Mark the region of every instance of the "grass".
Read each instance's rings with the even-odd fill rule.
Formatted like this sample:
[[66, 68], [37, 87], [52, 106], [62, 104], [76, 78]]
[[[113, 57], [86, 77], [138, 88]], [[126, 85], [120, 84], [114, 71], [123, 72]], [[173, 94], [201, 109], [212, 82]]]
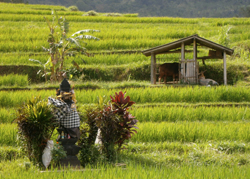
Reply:
[[250, 142], [250, 134], [247, 132], [250, 130], [250, 126], [249, 122], [191, 122], [184, 121], [173, 123], [166, 122], [162, 122], [158, 123], [148, 122], [138, 124], [139, 129], [137, 134], [133, 136], [132, 141], [134, 142], [138, 141], [139, 142], [162, 142], [167, 141], [196, 142], [219, 141], [231, 140], [232, 141], [241, 141]]
[[211, 153], [211, 155], [215, 152], [219, 153], [232, 154], [248, 154], [250, 151], [250, 143], [234, 141], [210, 141], [202, 143], [185, 142], [175, 141], [173, 142], [166, 141], [162, 142], [129, 142], [128, 150], [126, 151], [125, 149], [125, 153], [140, 153], [138, 154], [149, 153], [160, 152], [160, 153], [164, 152], [170, 154], [179, 155], [177, 154], [183, 155], [188, 153], [192, 153], [198, 150], [204, 152], [209, 149], [210, 153], [212, 149], [213, 150], [215, 151]]
[[148, 107], [135, 108], [130, 112], [141, 122], [167, 122], [188, 121], [226, 121], [230, 122], [241, 121], [250, 121], [250, 112], [248, 107], [233, 107], [235, 106], [229, 107], [206, 107], [201, 105], [194, 108], [192, 106], [188, 107], [178, 106], [174, 106], [168, 107], [164, 106]]
[[[127, 92], [126, 95], [130, 96], [130, 98], [138, 104], [151, 103], [203, 103], [230, 102], [240, 103], [241, 102], [250, 102], [250, 93], [247, 87], [242, 87], [225, 86], [213, 87], [203, 87], [199, 86], [179, 87], [167, 87], [155, 87], [153, 88], [149, 87], [129, 88], [125, 88], [119, 89], [120, 88], [95, 89], [97, 90], [89, 89], [75, 90], [77, 100], [79, 104], [87, 104], [98, 103], [98, 97], [105, 97], [109, 100], [109, 96], [114, 94], [120, 91]], [[32, 95], [36, 96], [40, 96], [43, 98], [47, 98], [55, 95], [55, 90], [32, 90], [10, 91], [0, 91], [0, 107], [18, 107], [24, 102], [32, 97]], [[126, 87], [126, 83], [123, 85]]]
[[[234, 30], [237, 29], [246, 29], [249, 22], [249, 20], [242, 18], [228, 18], [224, 20], [218, 19], [197, 19], [175, 18], [164, 17], [158, 18], [149, 18], [111, 17], [86, 17], [80, 15], [80, 12], [67, 12], [66, 17], [70, 22], [70, 34], [81, 29], [89, 28], [102, 30], [98, 33], [94, 34], [102, 40], [98, 42], [94, 42], [88, 41], [87, 49], [91, 51], [110, 50], [123, 50], [121, 49], [133, 50], [137, 49], [141, 50], [159, 45], [165, 44], [184, 37], [195, 34], [201, 34], [201, 36], [213, 41], [218, 42], [218, 32], [224, 25], [230, 25], [234, 28], [229, 32], [231, 43], [233, 43], [248, 40], [249, 34], [248, 30]], [[50, 19], [49, 10], [43, 11], [46, 14], [34, 14], [32, 9], [30, 13], [26, 10], [21, 13], [13, 13], [6, 11], [0, 15], [0, 19], [2, 23], [0, 30], [1, 31], [0, 40], [6, 41], [5, 46], [1, 46], [1, 51], [4, 52], [42, 52], [42, 46], [46, 46], [47, 36], [49, 32], [43, 17], [44, 15]], [[25, 41], [25, 47], [21, 42]], [[84, 21], [84, 25], [80, 23]], [[154, 22], [154, 26], [150, 25]]]
[[[156, 122], [158, 123], [149, 122], [139, 123], [138, 125], [139, 129], [137, 134], [132, 137], [132, 142], [162, 142], [167, 141], [171, 142], [175, 141], [186, 142], [196, 142], [221, 141], [235, 141], [250, 142], [250, 135], [248, 131], [250, 130], [250, 126], [249, 122], [221, 122], [217, 121], [213, 122], [192, 122], [182, 121], [173, 123], [169, 122]], [[16, 137], [17, 131], [16, 124], [0, 124], [0, 142], [4, 145], [11, 145], [16, 146]]]
[[24, 154], [23, 152], [22, 154], [21, 148], [17, 147], [7, 146], [3, 146], [5, 147], [0, 147], [0, 161], [14, 161], [12, 160], [23, 158]]
[[[191, 87], [179, 88], [170, 87], [154, 88], [139, 88], [141, 89], [136, 88], [122, 89], [122, 91], [127, 91], [126, 95], [130, 96], [136, 103], [145, 103], [164, 102], [162, 103], [171, 102], [187, 102], [191, 103], [206, 102], [241, 102], [245, 101], [245, 102], [249, 101], [248, 93], [249, 93], [248, 89], [243, 87], [232, 87], [226, 86], [228, 87], [222, 86], [213, 88], [194, 86], [195, 87], [189, 86]], [[97, 103], [97, 96], [105, 96], [103, 95], [109, 96], [120, 90], [118, 89], [106, 90], [98, 89], [94, 91], [90, 90], [82, 91], [80, 93], [76, 93], [77, 98], [79, 103]]]
[[1, 146], [17, 146], [16, 140], [17, 138], [17, 128], [16, 124], [0, 124], [0, 142]]
[[0, 108], [0, 123], [10, 123], [15, 119], [16, 115], [16, 108]]
[[9, 86], [14, 87], [21, 87], [28, 86], [29, 82], [28, 77], [28, 75], [22, 75], [14, 74], [10, 74], [8, 75], [3, 75], [0, 79], [0, 87], [8, 86], [9, 88]]
[[246, 166], [239, 166], [235, 165], [228, 167], [229, 166], [211, 165], [207, 166], [187, 165], [183, 165], [179, 167], [150, 166], [137, 163], [130, 163], [125, 169], [108, 165], [104, 166], [105, 165], [98, 166], [98, 169], [87, 168], [83, 170], [78, 171], [70, 170], [70, 169], [62, 171], [48, 172], [49, 171], [41, 173], [32, 166], [28, 169], [25, 169], [25, 165], [23, 159], [12, 163], [6, 162], [5, 163], [9, 167], [4, 167], [0, 165], [0, 169], [3, 171], [0, 174], [3, 178], [9, 178], [14, 179], [22, 177], [31, 178], [63, 178], [78, 178], [83, 176], [86, 178], [133, 178], [137, 179], [142, 178], [148, 179], [147, 178], [153, 179], [152, 178], [158, 179], [159, 178], [223, 178], [248, 178], [250, 173]]

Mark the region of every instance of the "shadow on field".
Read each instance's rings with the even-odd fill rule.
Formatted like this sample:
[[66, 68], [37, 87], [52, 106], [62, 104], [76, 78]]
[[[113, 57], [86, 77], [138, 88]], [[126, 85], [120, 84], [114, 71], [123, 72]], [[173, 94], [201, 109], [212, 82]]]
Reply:
[[144, 165], [148, 166], [153, 167], [159, 166], [166, 165], [166, 163], [161, 161], [162, 162], [159, 162], [155, 160], [150, 157], [147, 157], [147, 155], [142, 156], [144, 155], [132, 154], [120, 154], [119, 158], [119, 162], [125, 163], [128, 164], [132, 163], [138, 165]]

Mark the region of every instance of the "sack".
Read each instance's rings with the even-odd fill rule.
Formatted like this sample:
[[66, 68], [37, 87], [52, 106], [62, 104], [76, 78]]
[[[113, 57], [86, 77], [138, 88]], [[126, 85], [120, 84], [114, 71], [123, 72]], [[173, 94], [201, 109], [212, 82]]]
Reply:
[[101, 145], [102, 144], [101, 137], [101, 130], [98, 128], [97, 136], [96, 137], [95, 144]]
[[47, 144], [43, 152], [42, 159], [42, 161], [45, 167], [47, 168], [49, 165], [52, 159], [52, 154], [53, 144], [54, 146], [53, 140], [49, 140], [48, 139]]

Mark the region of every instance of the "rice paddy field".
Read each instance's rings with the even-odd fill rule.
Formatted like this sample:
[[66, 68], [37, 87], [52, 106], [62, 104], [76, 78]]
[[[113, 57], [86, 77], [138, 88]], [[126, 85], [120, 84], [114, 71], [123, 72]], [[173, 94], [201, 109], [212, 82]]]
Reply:
[[[0, 3], [0, 66], [6, 67], [15, 66], [40, 66], [28, 60], [32, 58], [45, 63], [48, 59], [47, 54], [43, 52], [42, 46], [48, 46], [47, 41], [49, 31], [43, 16], [51, 18], [51, 9], [56, 9], [59, 16], [65, 16], [70, 23], [70, 34], [83, 29], [96, 29], [101, 31], [92, 35], [102, 39], [98, 41], [87, 41], [86, 47], [90, 53], [96, 55], [89, 57], [84, 56], [73, 58], [87, 72], [88, 78], [83, 81], [79, 80], [72, 82], [81, 87], [75, 89], [79, 113], [84, 106], [97, 104], [100, 96], [108, 98], [116, 92], [123, 91], [136, 103], [129, 111], [139, 120], [138, 127], [138, 133], [129, 141], [127, 150], [122, 151], [116, 163], [126, 163], [126, 168], [109, 165], [88, 166], [80, 170], [67, 169], [63, 170], [41, 171], [29, 162], [20, 149], [17, 136], [17, 126], [13, 121], [16, 116], [16, 109], [33, 96], [40, 96], [45, 99], [56, 94], [54, 89], [42, 89], [46, 87], [58, 87], [59, 83], [50, 84], [49, 82], [36, 84], [31, 81], [29, 74], [22, 74], [6, 73], [0, 77], [0, 178], [132, 178], [243, 178], [249, 178], [250, 174], [250, 92], [248, 84], [250, 34], [249, 30], [250, 22], [249, 18], [196, 18], [192, 19], [184, 18], [154, 17], [108, 17], [103, 14], [96, 16], [81, 16], [86, 12], [70, 11], [61, 6], [35, 5]], [[143, 56], [141, 51], [155, 46], [164, 44], [195, 34], [220, 44], [220, 37], [229, 27], [228, 36], [230, 40], [229, 47], [235, 50], [234, 55], [227, 58], [229, 67], [232, 67], [232, 71], [238, 70], [242, 72], [241, 81], [235, 81], [234, 85], [212, 87], [200, 86], [174, 86], [164, 85], [154, 86], [150, 85], [150, 76], [146, 77], [144, 82], [139, 73], [143, 76], [150, 74], [150, 58]], [[179, 61], [179, 54], [165, 56], [160, 62], [172, 61]], [[127, 77], [121, 77], [120, 81], [115, 81], [110, 73], [116, 70], [118, 74], [128, 73]], [[208, 66], [219, 66], [223, 63], [215, 59], [206, 62]], [[72, 65], [70, 59], [65, 62], [66, 66]], [[206, 55], [207, 51], [203, 50], [199, 53]], [[97, 74], [104, 71], [102, 78]], [[97, 87], [88, 89], [88, 85]], [[135, 73], [130, 73], [133, 69]], [[235, 80], [240, 80], [238, 76]]]

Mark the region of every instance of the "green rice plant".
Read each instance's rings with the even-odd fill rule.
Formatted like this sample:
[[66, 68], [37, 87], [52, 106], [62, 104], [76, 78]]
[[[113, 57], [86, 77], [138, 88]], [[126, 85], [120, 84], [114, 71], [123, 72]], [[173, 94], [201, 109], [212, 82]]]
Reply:
[[[203, 165], [199, 166], [194, 164], [187, 165], [164, 167], [166, 166], [159, 166], [152, 164], [145, 165], [141, 163], [132, 162], [127, 165], [125, 169], [121, 167], [116, 167], [109, 165], [99, 165], [98, 168], [92, 168], [88, 166], [84, 170], [84, 178], [101, 178], [105, 179], [112, 178], [130, 178], [141, 179], [139, 178], [148, 179], [161, 179], [168, 178], [172, 179], [195, 178], [226, 178], [230, 179], [239, 178], [246, 178], [250, 175], [249, 166], [240, 166], [234, 165], [230, 166], [210, 165], [207, 166]], [[46, 171], [42, 172], [36, 169], [36, 167], [31, 165], [30, 168], [26, 168], [24, 160], [17, 160], [19, 161], [1, 163], [0, 168], [2, 168], [1, 176], [6, 179], [27, 178], [33, 179], [36, 178], [53, 178], [57, 179], [62, 178], [79, 178], [83, 176], [83, 172], [80, 170], [76, 170], [66, 169], [59, 171], [54, 169], [50, 172]]]
[[[159, 122], [166, 121], [170, 122], [181, 121], [243, 121], [249, 121], [249, 111], [247, 107], [205, 107], [201, 106], [196, 107], [189, 106], [191, 107], [173, 107], [175, 106], [169, 107], [160, 106], [158, 107], [146, 107], [135, 108], [131, 110], [132, 114], [138, 118], [140, 122]], [[14, 119], [15, 113], [15, 109], [13, 108], [9, 109], [1, 108], [0, 118], [2, 123], [6, 123], [10, 122]]]
[[[135, 63], [141, 63], [145, 62], [149, 63], [149, 59], [140, 53], [135, 53], [137, 54], [121, 54], [105, 55], [99, 54], [85, 58], [79, 57], [81, 58], [76, 58], [73, 60], [79, 64], [83, 64], [85, 63], [89, 65], [110, 65], [119, 65]], [[83, 65], [81, 65], [82, 68]], [[84, 59], [84, 62], [83, 61]]]
[[[167, 23], [172, 24], [177, 23], [188, 24], [186, 23], [193, 24], [197, 24], [199, 20], [195, 19], [175, 18], [167, 17], [158, 17], [154, 18], [144, 17], [140, 18], [128, 17], [122, 17], [116, 18], [118, 17], [92, 16], [84, 16], [68, 15], [67, 18], [69, 21], [76, 22], [106, 22], [125, 23]], [[3, 21], [11, 20], [14, 21], [41, 21], [43, 20], [37, 16], [39, 15], [33, 14], [3, 14], [5, 15], [0, 15], [0, 20]]]
[[23, 157], [23, 154], [20, 148], [16, 147], [6, 146], [2, 147], [0, 147], [0, 161], [13, 160]]
[[[96, 89], [102, 89], [100, 88], [107, 89], [119, 89], [124, 88], [122, 89], [128, 88], [126, 89], [133, 88], [147, 87], [151, 86], [150, 82], [146, 81], [131, 80], [129, 77], [127, 81], [117, 82], [98, 81], [90, 80], [92, 81], [85, 81], [83, 84], [81, 80], [73, 81], [69, 82], [73, 85], [74, 85], [74, 89], [78, 90], [89, 89], [95, 90]], [[38, 89], [38, 90], [42, 88], [49, 89], [57, 89], [59, 84], [43, 83], [37, 83], [39, 84], [34, 84], [30, 85], [30, 88], [33, 89]], [[246, 105], [245, 103], [242, 105]]]
[[0, 142], [1, 146], [17, 146], [17, 125], [15, 124], [0, 124]]
[[41, 45], [44, 45], [45, 47], [45, 42], [37, 41], [35, 41], [27, 43], [27, 46], [25, 46], [24, 47], [23, 42], [19, 41], [17, 42], [10, 42], [5, 44], [5, 47], [4, 45], [0, 45], [0, 46], [2, 49], [1, 48], [1, 52], [8, 52], [6, 53], [13, 52], [18, 52], [23, 51], [27, 52], [31, 51], [36, 52], [41, 52], [42, 50]]
[[[115, 40], [111, 39], [107, 39], [107, 40], [94, 43], [90, 41], [88, 41], [86, 47], [89, 51], [108, 50], [113, 50], [111, 51], [120, 50], [136, 49], [140, 50], [150, 48], [171, 42], [174, 39], [169, 39], [165, 40], [161, 39], [162, 40], [157, 41], [154, 39], [149, 39], [146, 41], [142, 39], [138, 40], [135, 39], [124, 41], [117, 39]], [[35, 40], [27, 43], [25, 47], [21, 41], [17, 41], [13, 42], [9, 41], [5, 45], [1, 45], [1, 52], [9, 53], [10, 52], [20, 52], [18, 51], [27, 52], [31, 52], [29, 51], [38, 52], [42, 52], [42, 48], [39, 47], [44, 46], [46, 46], [46, 43], [40, 40]]]
[[[79, 14], [69, 14], [74, 12], [64, 11], [60, 11], [59, 15], [68, 15], [68, 17], [73, 22], [72, 32], [76, 31], [82, 28], [82, 23], [77, 22], [85, 21], [86, 25], [101, 30], [100, 37], [103, 40], [97, 45], [91, 42], [87, 45], [89, 50], [140, 49], [144, 49], [174, 41], [174, 40], [198, 33], [205, 37], [209, 37], [210, 40], [215, 40], [217, 43], [217, 33], [220, 26], [218, 25], [237, 25], [241, 26], [250, 20], [241, 18], [213, 19], [206, 18], [202, 19], [168, 18], [170, 17], [153, 18], [149, 17], [141, 18], [135, 18], [123, 17], [119, 18], [111, 17], [84, 17]], [[7, 20], [2, 22], [2, 26], [0, 36], [0, 40], [9, 39], [8, 43], [1, 47], [2, 52], [21, 51], [36, 51], [34, 52], [43, 51], [39, 47], [44, 46], [42, 39], [46, 39], [46, 36], [43, 32], [45, 28], [36, 28], [39, 24], [43, 23], [43, 16], [41, 14], [48, 16], [50, 11], [53, 7], [48, 6], [42, 7], [16, 6], [20, 9], [16, 9], [16, 14], [9, 14], [15, 12], [13, 6], [10, 6], [8, 10], [2, 12], [2, 20]], [[16, 41], [24, 42], [24, 39], [31, 41], [24, 46]], [[247, 39], [248, 36], [240, 33], [235, 34], [242, 36], [242, 40]], [[239, 41], [239, 37], [235, 37], [232, 41]], [[113, 33], [114, 29], [120, 29], [115, 33]], [[36, 9], [48, 9], [40, 11]], [[60, 6], [54, 9], [60, 9]], [[150, 25], [155, 22], [154, 26]], [[32, 23], [32, 27], [28, 25]], [[168, 26], [170, 22], [172, 26]], [[199, 22], [199, 26], [195, 25]], [[7, 9], [6, 7], [2, 9]]]
[[39, 9], [44, 11], [45, 10], [52, 10], [52, 9], [64, 11], [67, 9], [63, 6], [53, 5], [41, 5], [35, 4], [37, 5], [31, 4], [25, 4], [20, 3], [16, 4], [12, 3], [1, 3], [1, 7], [0, 5], [1, 10], [13, 10], [13, 8], [18, 9], [16, 10], [30, 9], [30, 10], [34, 9], [39, 10]]
[[108, 22], [125, 23], [123, 22], [130, 23], [171, 23], [169, 24], [176, 23], [180, 23], [187, 24], [185, 23], [195, 24], [199, 22], [195, 19], [176, 18], [162, 17], [153, 18], [145, 17], [138, 18], [130, 17], [120, 17], [118, 18], [114, 17], [96, 16], [97, 17], [89, 16], [83, 16], [78, 18], [74, 18], [74, 16], [69, 16], [69, 18], [68, 19], [73, 22]]
[[[238, 102], [249, 101], [249, 93], [247, 88], [241, 87], [220, 86], [220, 87], [213, 88], [197, 86], [190, 86], [186, 87], [181, 87], [177, 88], [173, 87], [148, 88], [133, 88], [125, 89], [128, 95], [137, 103], [144, 103], [165, 102], [163, 103], [170, 102], [186, 102], [190, 103], [205, 102], [221, 102], [225, 101], [230, 102]], [[109, 93], [111, 92], [103, 90], [90, 91], [86, 90], [88, 91], [83, 92], [89, 94], [88, 97], [91, 96], [90, 93], [96, 93], [94, 96], [111, 94]], [[91, 98], [86, 99], [84, 96], [83, 97], [81, 92], [78, 96], [80, 97], [79, 101], [91, 100]], [[86, 102], [89, 103], [91, 102]]]
[[16, 116], [16, 112], [15, 108], [0, 108], [0, 123], [10, 123], [14, 120]]
[[177, 167], [187, 165], [195, 165], [214, 166], [218, 165], [222, 166], [245, 165], [249, 165], [250, 161], [248, 158], [249, 154], [245, 154], [239, 153], [230, 154], [223, 152], [219, 151], [212, 147], [208, 146], [204, 146], [204, 148], [200, 148], [200, 146], [195, 144], [190, 144], [191, 148], [183, 153], [174, 153], [168, 150], [162, 151], [156, 151], [158, 150], [150, 151], [138, 151], [138, 148], [132, 151], [124, 152], [124, 155], [122, 157], [127, 158], [124, 160], [128, 162], [135, 161], [139, 162], [145, 165], [150, 164], [158, 165], [168, 167], [173, 167], [173, 166]]
[[[143, 40], [152, 39], [174, 39], [183, 38], [187, 36], [192, 35], [198, 31], [197, 27], [191, 24], [188, 26], [180, 24], [177, 24], [170, 27], [169, 25], [165, 24], [161, 24], [153, 26], [149, 24], [143, 24], [137, 23], [139, 24], [119, 23], [90, 23], [86, 22], [85, 25], [90, 27], [94, 29], [103, 29], [100, 33], [100, 37], [102, 40], [117, 39], [125, 40], [140, 39], [145, 39]], [[46, 39], [46, 34], [42, 32], [46, 30], [44, 22], [12, 22], [7, 21], [2, 23], [1, 30], [2, 33], [0, 37], [3, 39], [15, 41], [26, 40], [39, 40]], [[75, 22], [72, 22], [72, 27], [69, 32], [72, 33], [79, 30], [79, 29], [83, 28], [83, 25]], [[113, 34], [113, 29], [118, 29], [120, 30]], [[185, 27], [185, 31], [179, 30]], [[23, 34], [26, 32], [33, 32], [31, 33]], [[7, 34], [11, 34], [11, 36], [5, 35]], [[20, 31], [24, 32], [20, 34]]]
[[28, 77], [28, 75], [22, 75], [14, 74], [11, 74], [7, 75], [3, 75], [0, 79], [0, 86], [17, 86], [21, 87], [28, 86], [29, 82]]
[[142, 142], [130, 142], [128, 146], [128, 150], [123, 152], [126, 154], [129, 153], [135, 153], [141, 154], [159, 152], [166, 152], [170, 155], [185, 155], [193, 152], [198, 149], [203, 151], [210, 150], [208, 151], [213, 150], [218, 153], [231, 154], [246, 154], [248, 155], [250, 151], [250, 143], [241, 142], [237, 141], [210, 141], [201, 143], [183, 142], [176, 141], [172, 142], [167, 141], [163, 142], [146, 142], [148, 143]]
[[[115, 23], [102, 21], [104, 22], [93, 21], [99, 19], [94, 19], [90, 22], [86, 22], [86, 27], [87, 25], [91, 28], [100, 29], [101, 31], [100, 36], [101, 41], [97, 44], [89, 41], [87, 46], [89, 50], [106, 50], [129, 49], [140, 49], [150, 48], [155, 46], [164, 44], [191, 35], [198, 33], [207, 38], [211, 40], [218, 41], [217, 34], [220, 27], [212, 27], [210, 28], [206, 25], [201, 26], [197, 26], [191, 23], [187, 24], [174, 24], [170, 26], [166, 23], [157, 24], [152, 26], [148, 23], [142, 25], [140, 22], [131, 24], [130, 22], [117, 22]], [[46, 36], [44, 32], [45, 29], [43, 27], [37, 28], [38, 25], [42, 23], [41, 19], [38, 21], [29, 21], [29, 18], [25, 21], [20, 15], [20, 20], [16, 21], [10, 21], [3, 21], [3, 27], [5, 28], [0, 29], [1, 33], [0, 38], [2, 40], [7, 40], [8, 38], [8, 43], [1, 47], [2, 52], [21, 51], [33, 51], [38, 52], [43, 50], [38, 47], [44, 46], [43, 40], [46, 40]], [[74, 15], [71, 32], [77, 31], [82, 27], [81, 23], [73, 21], [78, 18]], [[25, 46], [21, 46], [23, 43], [18, 43], [19, 41], [23, 42], [25, 40], [30, 40]], [[120, 29], [115, 33], [113, 33], [114, 29]], [[234, 38], [232, 41], [237, 41], [239, 40]], [[13, 20], [11, 16], [9, 20]], [[109, 17], [101, 17], [107, 19]], [[32, 23], [32, 27], [28, 25]], [[241, 32], [236, 35], [241, 35]], [[131, 19], [137, 19], [136, 17]], [[181, 30], [185, 28], [185, 31]], [[202, 22], [202, 19], [199, 20]], [[245, 39], [245, 37], [241, 39]], [[19, 35], [24, 34], [26, 35]]]
[[[90, 50], [99, 50], [128, 49], [138, 49], [151, 47], [172, 41], [170, 39], [181, 38], [196, 33], [192, 28], [192, 27], [184, 32], [180, 31], [178, 27], [172, 29], [168, 29], [166, 34], [166, 29], [146, 29], [128, 30], [128, 28], [123, 29], [116, 25], [114, 28], [118, 27], [120, 30], [116, 33], [112, 33], [113, 30], [107, 27], [105, 28], [99, 25], [102, 30], [100, 34], [101, 41], [96, 44], [91, 43], [93, 42], [88, 42], [87, 48]], [[38, 29], [34, 26], [32, 27], [24, 28], [28, 25], [23, 26], [19, 25], [17, 21], [16, 25], [14, 24], [11, 26], [7, 26], [2, 30], [2, 34], [0, 37], [1, 40], [6, 40], [7, 43], [1, 48], [2, 52], [23, 51], [33, 51], [38, 52], [43, 50], [40, 47], [45, 45], [43, 41], [47, 39], [44, 32], [44, 28]], [[25, 46], [21, 45], [24, 40], [28, 41]], [[14, 29], [18, 26], [21, 27], [18, 29], [19, 33]], [[159, 38], [159, 43], [154, 39]], [[21, 34], [29, 34], [27, 35], [19, 35]], [[157, 31], [157, 33], [151, 33], [153, 32]], [[149, 40], [152, 42], [147, 42]], [[168, 39], [168, 41], [165, 40]]]
[[[138, 88], [133, 89], [133, 88], [128, 89], [130, 90], [125, 89], [126, 92], [127, 90], [127, 94], [137, 103], [154, 102], [156, 102], [156, 100], [153, 100], [150, 98], [152, 94], [157, 94], [157, 97], [160, 96], [160, 92], [166, 92], [167, 87], [163, 89], [165, 90], [161, 90], [153, 88], [147, 88], [139, 90]], [[92, 90], [80, 91], [82, 92], [78, 94], [76, 93], [78, 100], [78, 102], [83, 103], [97, 103], [97, 96], [107, 96], [112, 95], [112, 94], [114, 90], [110, 90]], [[143, 98], [142, 96], [144, 92], [146, 98]], [[158, 91], [158, 93], [155, 92]], [[148, 90], [149, 89], [151, 90]], [[156, 98], [156, 95], [155, 96]]]
[[239, 121], [249, 121], [250, 119], [250, 112], [248, 107], [206, 107], [202, 106], [196, 107], [189, 106], [191, 107], [176, 106], [168, 107], [164, 106], [160, 106], [158, 107], [154, 107], [134, 108], [131, 112], [132, 114], [137, 117], [137, 119], [141, 122], [161, 122], [165, 121], [165, 122], [188, 121], [234, 121], [232, 122]]
[[1, 91], [0, 94], [0, 106], [3, 107], [18, 107], [22, 105], [25, 102], [30, 99], [34, 96], [39, 96], [39, 95], [43, 98], [41, 99], [45, 99], [52, 95], [55, 95], [55, 91], [49, 91], [45, 90], [39, 91], [34, 90], [29, 91], [25, 90], [23, 91]]
[[[132, 100], [139, 104], [148, 103], [173, 103], [177, 102], [188, 103], [195, 103], [222, 102], [250, 102], [250, 93], [247, 87], [222, 86], [216, 87], [188, 86], [174, 88], [176, 87], [159, 87], [155, 88], [149, 87], [142, 88], [108, 89], [98, 89], [94, 90], [90, 89], [79, 90], [75, 90], [77, 101], [81, 104], [85, 104], [98, 103], [98, 96], [109, 96], [118, 91], [126, 91], [126, 94], [130, 96]], [[40, 95], [44, 99], [49, 97], [55, 95], [55, 90], [25, 90], [21, 91], [0, 91], [0, 107], [16, 107], [21, 105], [25, 101], [29, 99], [34, 95], [36, 96]], [[59, 84], [55, 83], [56, 88], [59, 88]]]
[[[228, 164], [235, 165], [240, 163], [243, 157], [247, 158], [249, 154], [250, 148], [249, 143], [243, 143], [234, 141], [236, 142], [218, 142], [196, 143], [167, 142], [159, 143], [129, 143], [127, 150], [123, 150], [120, 157], [119, 155], [119, 160], [128, 163], [135, 162], [134, 159], [138, 163], [144, 163], [146, 158], [150, 158], [149, 165], [157, 162], [159, 166], [159, 164], [170, 167], [175, 166], [179, 166], [181, 160], [181, 165], [184, 165], [199, 161], [202, 165], [214, 165], [228, 166]], [[13, 160], [24, 157], [19, 147], [3, 146], [5, 147], [0, 147], [0, 161]], [[198, 159], [193, 156], [199, 156], [199, 160]], [[97, 149], [94, 147], [95, 151]], [[95, 155], [99, 153], [98, 151]], [[213, 161], [213, 163], [210, 162]]]
[[162, 142], [167, 141], [174, 142], [172, 141], [191, 142], [196, 142], [219, 141], [239, 141], [250, 142], [250, 136], [249, 132], [250, 126], [248, 122], [233, 122], [235, 123], [229, 122], [189, 122], [183, 121], [181, 122], [171, 123], [167, 122], [153, 123], [154, 122], [139, 123], [138, 128], [139, 126], [138, 134], [133, 137], [132, 142]]
[[[173, 142], [177, 141], [182, 142], [193, 142], [224, 141], [235, 141], [250, 142], [250, 136], [249, 132], [250, 126], [248, 122], [191, 122], [184, 121], [175, 123], [163, 122], [157, 123], [149, 122], [139, 123], [138, 128], [138, 134], [134, 135], [131, 141], [134, 142]], [[16, 146], [16, 136], [17, 132], [16, 125], [12, 124], [1, 124], [0, 129], [1, 136], [0, 139], [0, 144], [5, 145]]]
[[[38, 60], [42, 63], [45, 64], [48, 60], [48, 58], [46, 54], [42, 53], [7, 53], [1, 53], [0, 60], [0, 65], [29, 65], [36, 66], [40, 65], [36, 63], [32, 63], [29, 59], [34, 59]], [[65, 65], [68, 66], [72, 66], [72, 60], [66, 61], [65, 60]]]
[[[3, 21], [17, 21], [15, 22], [24, 21], [36, 21], [40, 22], [44, 20], [43, 17], [44, 16], [38, 15], [34, 15], [18, 14], [1, 14], [0, 16], [0, 20]], [[49, 15], [44, 15], [47, 16]]]
[[136, 14], [123, 14], [124, 17], [138, 17], [138, 13], [134, 13]]

